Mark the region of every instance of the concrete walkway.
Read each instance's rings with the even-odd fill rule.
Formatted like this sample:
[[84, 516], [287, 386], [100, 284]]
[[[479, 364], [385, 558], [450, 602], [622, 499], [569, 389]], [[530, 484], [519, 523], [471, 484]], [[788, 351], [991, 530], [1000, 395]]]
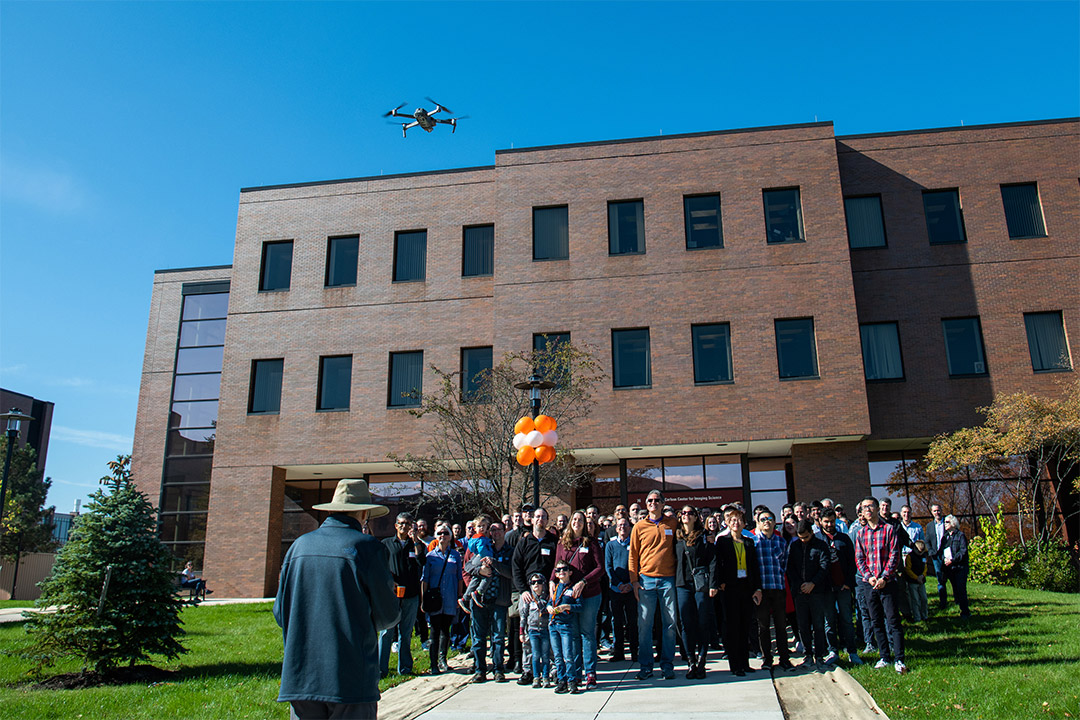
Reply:
[[[6, 607], [0, 608], [0, 624], [24, 621], [23, 612], [55, 612], [55, 605], [44, 610], [29, 607]], [[233, 604], [248, 604], [268, 602], [273, 602], [275, 598], [221, 598], [202, 601], [196, 605], [190, 607], [198, 607]]]

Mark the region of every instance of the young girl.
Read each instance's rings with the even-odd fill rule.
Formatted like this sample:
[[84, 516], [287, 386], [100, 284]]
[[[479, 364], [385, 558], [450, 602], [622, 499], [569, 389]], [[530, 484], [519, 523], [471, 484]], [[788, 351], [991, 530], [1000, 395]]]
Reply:
[[549, 659], [551, 647], [549, 628], [550, 615], [547, 611], [550, 601], [547, 591], [547, 581], [541, 573], [534, 573], [529, 579], [531, 593], [535, 599], [531, 602], [526, 602], [524, 595], [519, 602], [520, 628], [520, 639], [523, 644], [528, 636], [532, 650], [532, 660], [533, 688], [552, 687], [552, 682], [549, 675], [550, 667]]
[[580, 693], [578, 678], [581, 660], [576, 640], [580, 632], [576, 616], [581, 607], [581, 602], [573, 596], [570, 580], [572, 567], [564, 561], [556, 563], [554, 574], [557, 581], [555, 591], [548, 604], [547, 609], [550, 618], [549, 627], [550, 638], [557, 672], [558, 681], [555, 692], [560, 694], [571, 693]]

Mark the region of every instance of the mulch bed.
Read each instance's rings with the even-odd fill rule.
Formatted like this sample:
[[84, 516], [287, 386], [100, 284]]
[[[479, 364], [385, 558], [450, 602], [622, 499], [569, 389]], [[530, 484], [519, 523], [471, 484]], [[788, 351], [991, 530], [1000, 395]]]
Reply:
[[69, 673], [53, 676], [31, 685], [30, 689], [78, 689], [111, 685], [142, 684], [155, 685], [179, 680], [180, 672], [175, 670], [166, 670], [147, 665], [138, 665], [131, 667], [120, 667], [101, 673], [91, 671], [84, 673]]

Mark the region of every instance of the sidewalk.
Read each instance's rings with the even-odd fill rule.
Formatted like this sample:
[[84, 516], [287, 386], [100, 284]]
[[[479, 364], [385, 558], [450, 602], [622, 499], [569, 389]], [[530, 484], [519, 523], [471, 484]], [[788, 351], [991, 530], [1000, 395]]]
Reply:
[[[26, 619], [22, 616], [24, 611], [35, 612], [55, 612], [56, 606], [42, 610], [32, 607], [10, 607], [0, 608], [0, 624], [22, 622]], [[232, 604], [247, 604], [269, 602], [273, 602], [275, 598], [221, 598], [202, 601], [193, 607], [197, 607]]]

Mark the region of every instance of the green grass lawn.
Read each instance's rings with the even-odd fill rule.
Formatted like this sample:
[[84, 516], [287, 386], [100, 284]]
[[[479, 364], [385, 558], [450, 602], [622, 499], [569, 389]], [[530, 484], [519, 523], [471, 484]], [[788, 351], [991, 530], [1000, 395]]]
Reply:
[[[901, 677], [892, 670], [873, 670], [871, 659], [866, 666], [848, 669], [893, 720], [921, 718], [983, 718], [987, 720], [1010, 720], [1014, 718], [1080, 718], [1080, 595], [1031, 591], [971, 583], [969, 589], [973, 618], [962, 622], [954, 604], [944, 613], [934, 613], [935, 600], [931, 598], [931, 619], [919, 627], [908, 624], [905, 633], [907, 663], [911, 672]], [[928, 587], [933, 596], [937, 586]]]
[[35, 602], [32, 600], [0, 600], [0, 608], [24, 607], [29, 608], [34, 606]]
[[[0, 653], [0, 704], [5, 720], [64, 718], [184, 719], [225, 718], [288, 718], [288, 704], [277, 703], [282, 651], [281, 633], [271, 614], [269, 603], [184, 608], [182, 616], [186, 633], [182, 642], [190, 651], [175, 661], [154, 660], [157, 667], [181, 671], [174, 681], [152, 686], [142, 683], [74, 690], [45, 690], [28, 688], [28, 661]], [[27, 643], [27, 637], [22, 623], [0, 624], [0, 651], [16, 651]], [[428, 668], [427, 653], [420, 650], [418, 639], [414, 637], [414, 668], [418, 673]], [[52, 669], [54, 673], [77, 672], [80, 664], [69, 662]], [[393, 673], [379, 685], [382, 690], [405, 680]], [[396, 667], [396, 656], [391, 657], [390, 668]]]

